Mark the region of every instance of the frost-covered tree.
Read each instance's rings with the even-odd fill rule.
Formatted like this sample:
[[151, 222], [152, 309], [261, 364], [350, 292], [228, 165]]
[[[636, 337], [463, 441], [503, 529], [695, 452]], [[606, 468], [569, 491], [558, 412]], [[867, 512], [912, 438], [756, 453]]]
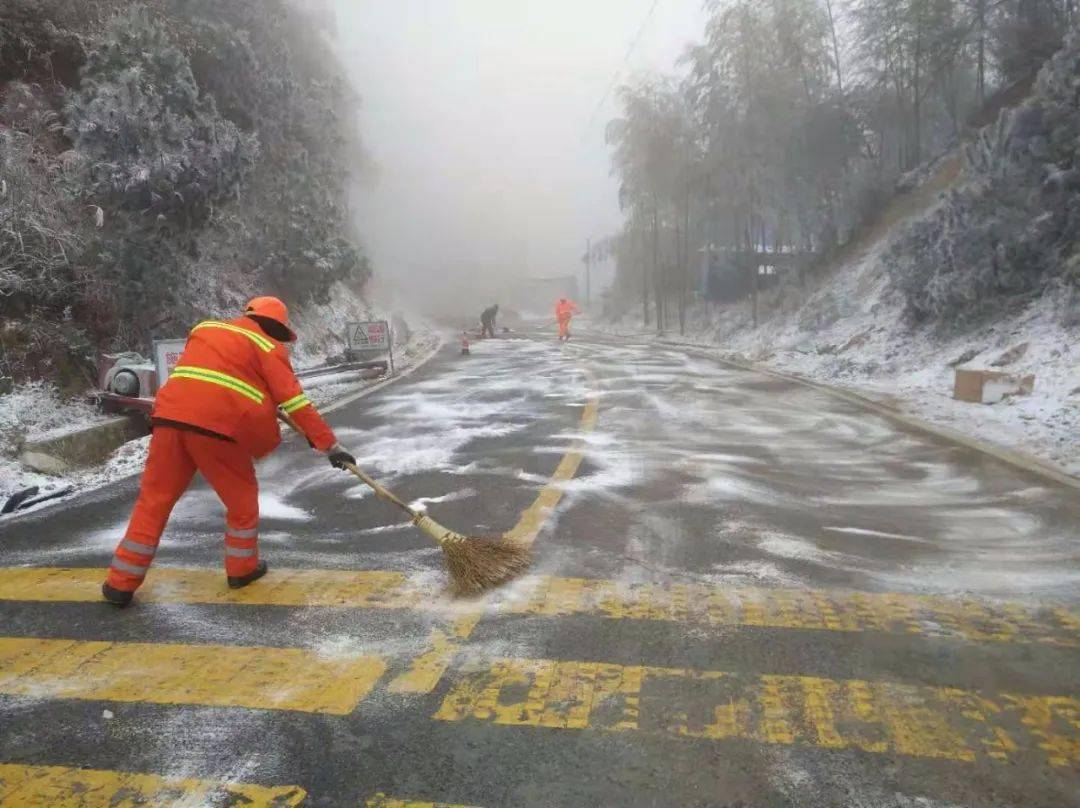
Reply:
[[90, 50], [81, 74], [80, 88], [70, 96], [67, 112], [69, 135], [76, 151], [87, 167], [89, 199], [100, 205], [117, 199], [125, 210], [175, 217], [187, 227], [205, 222], [214, 201], [237, 196], [259, 152], [256, 136], [245, 133], [219, 115], [213, 98], [198, 89], [187, 57], [173, 42], [160, 22], [154, 20], [147, 9], [138, 7], [111, 20], [101, 40]]
[[1075, 88], [1080, 85], [1080, 36], [1074, 33], [1039, 73], [1032, 96], [1019, 107], [1003, 111], [996, 124], [984, 129], [965, 152], [970, 183], [951, 192], [933, 215], [912, 225], [895, 243], [886, 259], [895, 285], [905, 296], [908, 314], [913, 322], [935, 322], [947, 325], [962, 324], [1007, 307], [1022, 306], [1031, 295], [1042, 293], [1050, 285], [1064, 286], [1080, 303], [1080, 273], [1076, 272], [1080, 232], [1080, 105]]
[[49, 142], [60, 136], [63, 127], [58, 115], [33, 87], [15, 82], [8, 85], [0, 116], [9, 122], [9, 128], [0, 129], [0, 299], [7, 315], [24, 314], [41, 305], [67, 304], [74, 297], [77, 282], [73, 268], [84, 246], [90, 216], [81, 214], [72, 190], [78, 186], [69, 165], [49, 156]]
[[325, 299], [336, 281], [363, 284], [372, 271], [358, 244], [357, 224], [346, 203], [349, 167], [363, 157], [353, 114], [356, 104], [317, 20], [291, 0], [147, 0], [4, 0], [0, 20], [0, 137], [0, 313], [6, 324], [5, 341], [27, 346], [41, 342], [19, 335], [61, 321], [71, 333], [65, 341], [102, 347], [145, 350], [147, 337], [180, 335], [197, 317], [232, 309], [254, 292], [277, 293], [294, 303]]
[[[729, 269], [731, 294], [748, 294], [757, 319], [756, 273], [739, 258], [761, 250], [794, 250], [811, 256], [802, 266], [811, 271], [875, 220], [889, 198], [918, 182], [921, 166], [970, 138], [977, 120], [988, 120], [1004, 105], [1023, 97], [1039, 65], [1060, 46], [1063, 32], [1078, 23], [1073, 0], [710, 0], [702, 41], [685, 54], [683, 75], [668, 79], [645, 78], [621, 94], [622, 113], [608, 130], [626, 216], [616, 255], [621, 295], [640, 294], [646, 312], [656, 309], [661, 327], [671, 267], [685, 267], [686, 257], [716, 249]], [[1049, 207], [1029, 226], [1030, 188], [1039, 187], [1048, 171], [1057, 189], [1072, 183], [1071, 158], [1047, 162], [1048, 132], [1026, 143], [1028, 168], [1014, 155], [1003, 161], [994, 151], [1008, 151], [1029, 122], [1022, 115], [1006, 118], [1007, 131], [982, 135], [971, 166], [1006, 167], [1011, 179], [983, 177], [979, 185], [994, 185], [992, 194], [976, 197], [962, 191], [938, 220], [926, 223], [912, 249], [928, 251], [922, 266], [937, 265], [942, 278], [926, 279], [918, 269], [897, 281], [909, 289], [913, 317], [930, 320], [966, 308], [972, 313], [1002, 296], [1026, 294], [1033, 281], [1069, 257], [1036, 249], [1040, 243], [1060, 243], [1063, 219]], [[688, 134], [665, 138], [658, 107], [679, 96], [685, 103]], [[688, 142], [695, 182], [674, 183], [690, 195], [677, 206], [665, 187]], [[953, 262], [981, 267], [968, 297], [943, 279]], [[655, 229], [661, 245], [670, 242], [680, 218], [689, 241], [674, 262], [648, 247]], [[983, 244], [1009, 241], [984, 262]], [[955, 241], [954, 233], [972, 234], [970, 245]], [[948, 252], [930, 261], [929, 252], [940, 248]], [[656, 93], [656, 86], [678, 89]]]

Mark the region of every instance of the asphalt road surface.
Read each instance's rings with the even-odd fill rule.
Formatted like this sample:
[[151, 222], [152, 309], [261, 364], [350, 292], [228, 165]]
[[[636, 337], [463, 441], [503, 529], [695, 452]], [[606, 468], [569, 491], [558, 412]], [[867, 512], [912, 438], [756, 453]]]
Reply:
[[468, 358], [451, 346], [413, 376], [334, 413], [329, 419], [366, 468], [450, 527], [533, 543], [533, 573], [482, 600], [456, 600], [448, 594], [439, 550], [346, 475], [293, 439], [261, 466], [261, 551], [272, 573], [244, 591], [227, 590], [222, 569], [221, 507], [204, 485], [191, 490], [176, 509], [153, 569], [134, 607], [120, 612], [99, 602], [98, 586], [132, 504], [136, 480], [0, 525], [0, 805], [631, 806], [1063, 806], [1080, 804], [1080, 506], [1076, 491], [1042, 482], [980, 455], [903, 428], [821, 393], [643, 342], [586, 336], [564, 346], [541, 336], [478, 342]]

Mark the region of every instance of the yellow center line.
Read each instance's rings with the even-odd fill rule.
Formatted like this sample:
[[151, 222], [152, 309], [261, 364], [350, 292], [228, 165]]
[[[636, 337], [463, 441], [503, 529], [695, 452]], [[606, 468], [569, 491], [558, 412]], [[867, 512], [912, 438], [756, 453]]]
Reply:
[[[582, 463], [586, 441], [584, 437], [578, 437], [572, 444], [569, 452], [564, 455], [548, 482], [541, 490], [532, 504], [523, 512], [518, 521], [505, 535], [507, 539], [527, 545], [533, 545], [545, 522], [561, 500], [564, 492], [562, 484], [574, 477]], [[598, 417], [598, 383], [594, 374], [586, 368], [582, 368], [589, 382], [591, 389], [580, 419], [579, 430], [582, 436], [591, 433], [596, 425]]]
[[[415, 658], [407, 670], [393, 679], [387, 687], [391, 692], [406, 694], [428, 693], [434, 690], [464, 643], [468, 639], [484, 612], [484, 608], [481, 604], [472, 612], [455, 620], [448, 631], [441, 628], [434, 628], [427, 639], [428, 649]], [[573, 443], [570, 450], [563, 456], [548, 482], [541, 490], [532, 504], [523, 512], [515, 526], [504, 535], [506, 539], [528, 545], [532, 545], [547, 519], [561, 500], [563, 493], [561, 484], [575, 476], [583, 459], [584, 439], [579, 437]], [[583, 369], [592, 390], [583, 409], [579, 429], [583, 435], [595, 429], [598, 415], [597, 379], [587, 368]]]
[[430, 649], [415, 658], [407, 670], [389, 682], [388, 691], [396, 693], [428, 693], [435, 689], [447, 669], [453, 661], [461, 645], [471, 634], [482, 614], [479, 609], [472, 613], [461, 617], [454, 621], [448, 632], [440, 628], [433, 629], [428, 639]]
[[716, 671], [538, 659], [496, 659], [484, 667], [464, 673], [432, 718], [449, 722], [474, 721], [502, 725], [646, 733], [715, 740], [740, 739], [769, 744], [799, 745], [971, 762], [984, 758], [1000, 762], [1038, 758], [1057, 768], [1080, 764], [1080, 700], [1064, 696], [987, 695], [953, 688], [918, 686], [887, 681], [835, 680], [817, 677], [740, 674]]
[[[475, 606], [496, 614], [538, 615], [554, 617], [580, 615], [614, 620], [655, 621], [704, 627], [805, 630], [851, 633], [866, 632], [917, 636], [985, 643], [1029, 643], [1080, 648], [1080, 614], [1063, 608], [1040, 608], [1014, 603], [986, 602], [970, 598], [822, 590], [792, 590], [686, 584], [629, 584], [610, 580], [527, 575], [503, 599]], [[474, 613], [462, 611], [459, 604], [431, 595], [430, 588], [400, 571], [274, 570], [267, 577], [241, 590], [228, 590], [218, 570], [164, 567], [155, 567], [138, 596], [146, 603], [184, 603], [422, 611], [459, 619]], [[0, 601], [91, 602], [100, 600], [100, 583], [107, 571], [97, 568], [18, 568], [0, 568]], [[447, 641], [466, 638], [463, 628], [441, 633]]]
[[385, 670], [385, 661], [374, 655], [326, 657], [304, 649], [156, 643], [100, 642], [29, 638], [0, 638], [0, 694], [40, 698], [188, 704], [311, 712], [342, 715], [351, 713], [369, 692]]
[[13, 764], [0, 764], [0, 808], [27, 808], [37, 806], [52, 808], [87, 808], [91, 806], [202, 804], [211, 805], [240, 804], [254, 808], [289, 808], [300, 805], [307, 796], [305, 790], [297, 786], [264, 786], [197, 779], [166, 778], [155, 775], [91, 769]]

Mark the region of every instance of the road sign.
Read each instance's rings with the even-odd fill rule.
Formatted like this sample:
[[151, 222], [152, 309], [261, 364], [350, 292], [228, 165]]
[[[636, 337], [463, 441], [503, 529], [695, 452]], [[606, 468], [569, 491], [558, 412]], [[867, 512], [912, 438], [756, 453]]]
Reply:
[[157, 384], [159, 389], [163, 385], [178, 363], [187, 341], [186, 338], [174, 339], [153, 340], [153, 360], [157, 375]]
[[382, 319], [382, 321], [372, 321], [356, 322], [347, 324], [347, 339], [349, 350], [374, 354], [387, 353], [390, 361], [391, 375], [394, 375], [394, 364], [392, 346], [392, 334], [389, 322]]
[[390, 347], [390, 328], [387, 321], [368, 321], [349, 324], [349, 347], [356, 350], [381, 350], [388, 351]]

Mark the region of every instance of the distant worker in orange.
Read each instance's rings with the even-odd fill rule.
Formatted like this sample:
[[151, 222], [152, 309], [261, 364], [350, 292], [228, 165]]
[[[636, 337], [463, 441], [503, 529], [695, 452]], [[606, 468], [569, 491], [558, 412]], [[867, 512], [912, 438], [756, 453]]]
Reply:
[[581, 312], [581, 309], [572, 301], [564, 297], [559, 300], [555, 307], [555, 315], [558, 326], [558, 340], [565, 341], [570, 338], [569, 328], [573, 315]]
[[120, 607], [127, 606], [146, 575], [173, 507], [199, 470], [226, 506], [224, 547], [227, 582], [231, 588], [241, 588], [264, 576], [268, 565], [258, 557], [258, 486], [252, 460], [268, 455], [281, 441], [276, 409], [280, 407], [303, 431], [312, 447], [326, 454], [332, 466], [339, 468], [356, 460], [337, 443], [334, 434], [301, 389], [284, 344], [297, 339], [289, 326], [287, 307], [275, 297], [259, 297], [249, 301], [244, 316], [227, 322], [207, 320], [192, 329], [178, 364], [157, 395], [151, 417], [153, 430], [140, 490], [125, 536], [117, 547], [102, 590], [105, 600]]

